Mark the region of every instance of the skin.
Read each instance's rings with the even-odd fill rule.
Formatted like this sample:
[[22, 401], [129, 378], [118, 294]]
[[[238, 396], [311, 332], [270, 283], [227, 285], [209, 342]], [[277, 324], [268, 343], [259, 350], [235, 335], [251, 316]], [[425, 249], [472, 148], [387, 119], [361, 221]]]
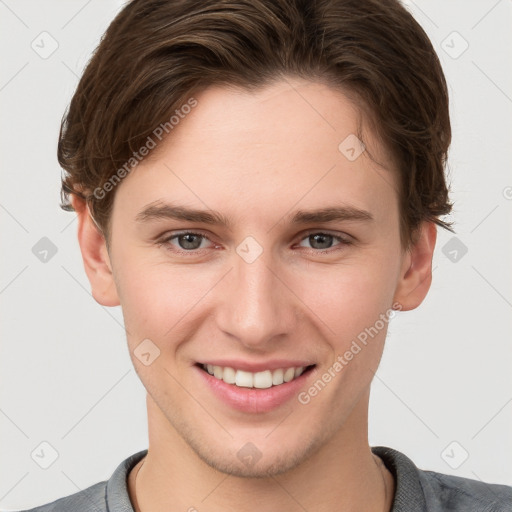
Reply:
[[[431, 268], [437, 228], [430, 222], [422, 223], [416, 243], [407, 250], [400, 244], [397, 178], [390, 159], [371, 130], [363, 129], [364, 143], [377, 163], [365, 152], [352, 163], [338, 149], [338, 145], [358, 128], [358, 110], [345, 95], [321, 83], [289, 78], [252, 93], [227, 87], [211, 87], [195, 96], [199, 103], [161, 144], [115, 190], [109, 250], [83, 202], [73, 198], [79, 221], [78, 237], [94, 300], [105, 306], [122, 306], [132, 361], [147, 392], [149, 451], [147, 457], [129, 474], [129, 491], [137, 511], [199, 510], [216, 512], [229, 510], [246, 511], [379, 511], [391, 509], [394, 489], [393, 477], [369, 449], [367, 431], [370, 384], [380, 361], [388, 324], [305, 406], [295, 399], [269, 412], [259, 414], [236, 411], [218, 399], [198, 377], [194, 363], [219, 357], [257, 361], [284, 358], [311, 360], [317, 365], [302, 387], [306, 391], [350, 346], [353, 340], [395, 304], [403, 311], [414, 309], [424, 300], [431, 283]], [[139, 223], [134, 218], [147, 205], [158, 200], [221, 213], [231, 221], [230, 228], [168, 219]], [[297, 209], [316, 209], [335, 204], [349, 205], [371, 212], [373, 221], [348, 220], [292, 225], [288, 220]], [[184, 230], [199, 231], [210, 239], [198, 239], [196, 253], [178, 254], [187, 248], [179, 238], [158, 245], [163, 238]], [[133, 353], [143, 339], [150, 339], [160, 349], [160, 356], [146, 367]], [[247, 236], [252, 236], [264, 250], [256, 260], [248, 264], [235, 250]], [[249, 441], [261, 452], [260, 460], [249, 468], [236, 454]], [[322, 245], [308, 237], [310, 231], [350, 237], [351, 245], [332, 238]]]

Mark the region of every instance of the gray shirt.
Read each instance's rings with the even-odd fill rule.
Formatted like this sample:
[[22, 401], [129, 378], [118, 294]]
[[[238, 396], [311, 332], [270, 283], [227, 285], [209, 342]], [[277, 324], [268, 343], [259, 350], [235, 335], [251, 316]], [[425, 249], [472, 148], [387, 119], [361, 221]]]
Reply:
[[[396, 486], [392, 512], [512, 512], [512, 487], [503, 485], [489, 484], [474, 480], [418, 469], [410, 459], [398, 451], [385, 447], [373, 447], [372, 451], [381, 458], [394, 477]], [[144, 450], [129, 457], [118, 466], [109, 480], [97, 483], [79, 492], [25, 512], [134, 512], [128, 493], [127, 478], [129, 472], [148, 451]]]

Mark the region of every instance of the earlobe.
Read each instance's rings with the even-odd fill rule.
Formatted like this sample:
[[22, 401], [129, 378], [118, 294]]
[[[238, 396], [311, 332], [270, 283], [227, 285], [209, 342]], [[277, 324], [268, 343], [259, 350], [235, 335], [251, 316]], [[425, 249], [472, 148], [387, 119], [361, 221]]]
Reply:
[[420, 305], [426, 296], [430, 288], [432, 279], [432, 261], [437, 235], [437, 229], [435, 223], [428, 221], [424, 221], [419, 228], [418, 235], [414, 244], [410, 247], [405, 255], [400, 273], [400, 277], [395, 291], [394, 302], [401, 304], [401, 310], [405, 311], [414, 309]]
[[118, 306], [120, 303], [112, 271], [112, 267], [104, 236], [96, 225], [90, 213], [88, 206], [84, 200], [72, 194], [71, 202], [78, 216], [78, 238], [85, 270], [89, 280], [93, 297], [98, 303], [104, 306]]

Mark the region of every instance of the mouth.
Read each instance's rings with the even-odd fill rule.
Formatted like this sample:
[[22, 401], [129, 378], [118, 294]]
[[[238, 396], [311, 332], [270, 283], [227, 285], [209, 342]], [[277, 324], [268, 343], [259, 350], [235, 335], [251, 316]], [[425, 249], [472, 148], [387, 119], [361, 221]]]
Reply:
[[216, 379], [230, 385], [242, 388], [267, 389], [278, 387], [293, 381], [303, 375], [313, 370], [316, 365], [301, 366], [262, 370], [263, 371], [254, 372], [238, 369], [228, 366], [220, 366], [209, 364], [197, 363], [196, 366]]

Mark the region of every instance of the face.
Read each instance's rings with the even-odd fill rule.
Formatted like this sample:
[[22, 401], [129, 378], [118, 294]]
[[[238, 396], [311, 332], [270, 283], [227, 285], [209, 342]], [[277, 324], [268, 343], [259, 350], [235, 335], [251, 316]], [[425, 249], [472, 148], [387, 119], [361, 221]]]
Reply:
[[413, 255], [401, 249], [396, 174], [372, 161], [388, 162], [381, 147], [370, 131], [363, 134], [367, 152], [356, 141], [358, 110], [342, 93], [319, 83], [289, 79], [252, 93], [214, 86], [195, 96], [198, 105], [175, 127], [171, 135], [117, 187], [111, 221], [111, 243], [108, 266], [112, 271], [113, 293], [122, 306], [132, 361], [147, 391], [150, 428], [180, 442], [214, 468], [240, 477], [284, 473], [337, 443], [365, 440], [369, 386], [380, 359], [392, 307], [404, 309], [406, 291], [419, 282], [406, 284]]

